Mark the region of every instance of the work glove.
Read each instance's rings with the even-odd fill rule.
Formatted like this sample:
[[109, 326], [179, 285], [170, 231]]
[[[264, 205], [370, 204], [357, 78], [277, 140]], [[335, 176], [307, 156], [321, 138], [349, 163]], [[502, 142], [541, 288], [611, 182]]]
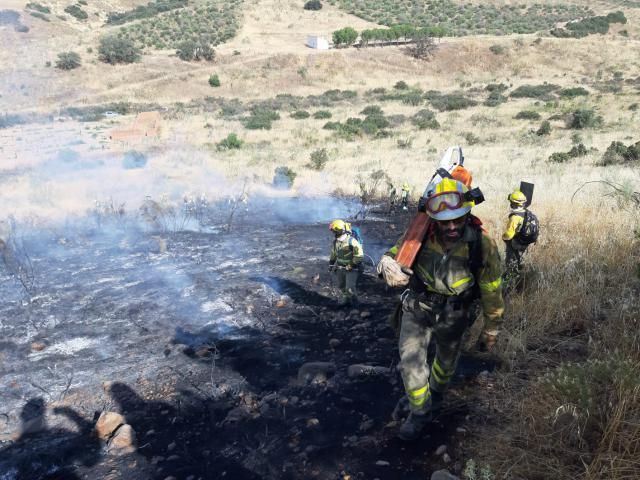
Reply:
[[384, 279], [388, 286], [393, 287], [405, 287], [409, 282], [410, 276], [402, 271], [402, 267], [394, 259], [387, 255], [383, 255], [377, 267], [377, 271]]
[[345, 266], [345, 270], [347, 271], [351, 271], [353, 268], [354, 267], [350, 264], [349, 264]]
[[496, 344], [497, 336], [497, 332], [493, 332], [483, 331], [481, 334], [477, 344], [478, 350], [485, 352], [491, 352]]

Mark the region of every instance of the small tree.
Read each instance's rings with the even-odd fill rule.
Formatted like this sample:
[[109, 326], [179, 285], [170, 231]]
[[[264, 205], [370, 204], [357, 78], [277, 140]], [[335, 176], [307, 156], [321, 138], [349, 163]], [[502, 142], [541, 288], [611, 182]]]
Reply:
[[218, 75], [216, 74], [214, 74], [210, 76], [208, 81], [210, 86], [215, 87], [220, 87], [221, 85], [221, 83]]
[[307, 10], [312, 10], [317, 11], [321, 9], [322, 9], [322, 3], [318, 0], [308, 0], [304, 5], [304, 9]]
[[178, 44], [176, 53], [179, 58], [184, 61], [198, 61], [202, 60], [211, 61], [215, 60], [215, 52], [208, 43], [203, 41], [199, 42], [196, 42], [192, 40], [184, 40]]
[[78, 53], [71, 51], [66, 52], [58, 53], [58, 59], [55, 64], [56, 68], [63, 70], [71, 70], [77, 68], [81, 66], [81, 61], [80, 57]]
[[342, 46], [349, 46], [353, 44], [357, 40], [358, 36], [358, 32], [351, 27], [346, 27], [339, 30], [334, 31], [332, 36], [333, 42], [337, 47]]
[[100, 60], [106, 63], [112, 64], [125, 63], [131, 63], [139, 60], [142, 51], [131, 40], [114, 36], [106, 36], [101, 38], [98, 50]]
[[431, 35], [424, 31], [416, 31], [412, 39], [415, 44], [408, 46], [406, 50], [409, 55], [416, 59], [425, 60], [431, 57], [435, 51], [437, 47]]
[[217, 144], [217, 150], [227, 150], [240, 149], [244, 142], [238, 138], [235, 133], [230, 133], [228, 136]]

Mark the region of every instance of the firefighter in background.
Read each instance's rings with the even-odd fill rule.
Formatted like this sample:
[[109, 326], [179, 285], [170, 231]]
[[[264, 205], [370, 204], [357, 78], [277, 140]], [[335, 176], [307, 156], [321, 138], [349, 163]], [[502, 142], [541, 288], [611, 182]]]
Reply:
[[363, 249], [361, 244], [351, 233], [348, 223], [339, 219], [331, 221], [329, 228], [335, 237], [331, 249], [329, 264], [329, 271], [336, 275], [338, 287], [341, 292], [340, 306], [352, 305], [357, 303], [357, 290], [356, 286], [364, 255]]
[[508, 285], [512, 285], [518, 282], [522, 268], [522, 262], [523, 256], [529, 245], [537, 240], [538, 232], [538, 225], [537, 218], [526, 208], [527, 198], [520, 190], [515, 190], [508, 195], [511, 210], [509, 214], [507, 226], [502, 237], [505, 243], [506, 250], [505, 259], [505, 280]]
[[387, 183], [388, 191], [388, 195], [389, 207], [388, 211], [390, 212], [394, 209], [397, 198], [397, 190], [395, 186], [390, 182]]
[[[474, 319], [472, 304], [479, 297], [484, 315], [484, 324], [479, 342], [481, 347], [492, 350], [501, 326], [504, 307], [502, 292], [502, 266], [497, 244], [482, 228], [480, 220], [470, 214], [474, 202], [469, 198], [467, 186], [454, 179], [444, 178], [426, 200], [426, 212], [433, 221], [413, 266], [413, 275], [408, 275], [394, 259], [403, 241], [403, 237], [382, 258], [377, 268], [390, 286], [408, 286], [403, 295], [399, 340], [400, 369], [410, 408], [410, 414], [399, 430], [398, 435], [401, 439], [409, 441], [417, 439], [431, 419], [432, 411], [439, 408], [448, 385], [455, 372], [463, 335]], [[436, 338], [436, 355], [430, 368], [427, 362], [428, 347], [432, 336]]]
[[401, 199], [402, 209], [404, 210], [408, 210], [408, 202], [411, 188], [407, 182], [404, 182], [402, 186], [401, 193]]

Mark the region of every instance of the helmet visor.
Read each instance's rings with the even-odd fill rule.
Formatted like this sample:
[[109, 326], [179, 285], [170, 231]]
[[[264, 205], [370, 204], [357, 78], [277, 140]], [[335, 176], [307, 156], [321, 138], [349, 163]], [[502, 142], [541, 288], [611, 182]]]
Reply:
[[464, 196], [459, 192], [444, 192], [435, 194], [427, 199], [426, 206], [427, 211], [435, 214], [447, 210], [454, 210], [460, 208], [464, 202]]

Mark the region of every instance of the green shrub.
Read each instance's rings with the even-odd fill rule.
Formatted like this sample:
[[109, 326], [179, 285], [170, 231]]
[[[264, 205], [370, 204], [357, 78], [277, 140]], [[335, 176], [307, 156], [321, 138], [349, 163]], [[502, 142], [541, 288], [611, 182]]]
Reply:
[[26, 4], [26, 8], [44, 14], [48, 14], [52, 12], [48, 6], [44, 6], [36, 2], [31, 2]]
[[506, 97], [499, 92], [497, 91], [492, 91], [487, 98], [483, 104], [486, 106], [491, 107], [495, 107], [507, 101], [507, 97]]
[[226, 138], [220, 141], [217, 145], [217, 150], [229, 150], [240, 149], [244, 142], [238, 138], [235, 133], [230, 133]]
[[42, 20], [46, 22], [50, 22], [50, 20], [47, 15], [44, 14], [39, 12], [30, 12], [30, 15], [34, 17]]
[[365, 115], [384, 115], [384, 113], [380, 107], [376, 105], [372, 105], [365, 107], [360, 113], [360, 114]]
[[640, 160], [640, 141], [628, 146], [628, 147], [621, 142], [613, 141], [609, 146], [603, 155], [600, 165], [606, 166], [607, 165], [628, 163]]
[[314, 119], [328, 119], [332, 117], [332, 115], [330, 111], [324, 110], [319, 110], [314, 113], [313, 116]]
[[293, 170], [288, 167], [284, 166], [280, 166], [275, 169], [273, 181], [273, 187], [280, 189], [290, 189], [293, 185], [295, 179], [297, 175]]
[[439, 94], [437, 95], [430, 95], [429, 99], [432, 106], [440, 111], [450, 111], [464, 109], [475, 106], [479, 103], [460, 94]]
[[505, 47], [501, 45], [496, 44], [489, 46], [489, 50], [494, 54], [497, 55], [501, 55], [505, 53], [506, 51]]
[[221, 85], [221, 83], [218, 75], [216, 74], [214, 74], [210, 76], [208, 82], [210, 86], [215, 87], [220, 87]]
[[57, 69], [66, 70], [71, 70], [77, 68], [81, 66], [81, 61], [80, 57], [78, 53], [71, 51], [66, 52], [58, 53], [58, 58], [55, 65]]
[[475, 145], [479, 143], [481, 141], [479, 137], [472, 132], [464, 132], [463, 135], [462, 135], [468, 145]]
[[585, 156], [588, 152], [585, 146], [581, 142], [571, 148], [570, 152], [555, 152], [549, 157], [548, 161], [554, 163], [563, 163], [567, 162], [571, 159], [580, 157]]
[[306, 119], [310, 117], [310, 116], [309, 112], [302, 110], [298, 110], [294, 112], [290, 115], [290, 117], [296, 119]]
[[594, 110], [588, 109], [578, 109], [571, 113], [566, 120], [566, 124], [567, 128], [574, 129], [597, 128], [603, 125], [603, 118], [595, 114]]
[[588, 96], [590, 92], [582, 87], [575, 87], [573, 88], [568, 88], [560, 90], [558, 93], [561, 98], [574, 98], [580, 96]]
[[411, 149], [413, 140], [411, 137], [409, 137], [405, 139], [399, 139], [397, 140], [397, 144], [398, 148], [403, 149]]
[[545, 84], [541, 85], [523, 85], [517, 88], [509, 94], [514, 98], [528, 98], [551, 99], [554, 97], [550, 94], [561, 88], [557, 85], [551, 84]]
[[131, 63], [139, 60], [141, 54], [140, 50], [131, 40], [114, 36], [105, 36], [100, 39], [98, 51], [99, 55], [99, 59], [103, 62], [111, 64], [126, 63]]
[[341, 123], [339, 122], [327, 122], [323, 127], [323, 129], [335, 131], [339, 130], [341, 126]]
[[77, 19], [82, 21], [87, 19], [88, 18], [88, 14], [78, 6], [76, 5], [70, 5], [65, 8], [64, 11]]
[[508, 86], [502, 83], [498, 84], [493, 83], [486, 85], [485, 90], [486, 90], [490, 92], [496, 92], [501, 93], [507, 90]]
[[256, 108], [252, 110], [251, 115], [243, 120], [244, 128], [251, 129], [260, 129], [271, 130], [272, 122], [280, 119], [280, 115], [276, 112], [272, 110], [268, 109], [260, 108]]
[[408, 84], [406, 82], [402, 81], [398, 81], [394, 86], [393, 88], [397, 90], [408, 90], [409, 88]]
[[310, 156], [310, 161], [308, 167], [314, 170], [319, 171], [323, 170], [325, 166], [329, 159], [328, 154], [326, 148], [324, 148], [313, 151]]
[[318, 0], [310, 0], [305, 3], [303, 9], [308, 10], [317, 11], [322, 9], [322, 3]]
[[514, 118], [516, 119], [533, 120], [539, 120], [542, 116], [537, 112], [529, 110], [525, 110], [517, 113]]
[[556, 37], [565, 38], [582, 38], [592, 34], [608, 34], [610, 23], [617, 23], [626, 24], [627, 20], [623, 12], [618, 11], [604, 16], [594, 16], [582, 19], [578, 21], [567, 23], [566, 28], [554, 28], [550, 33]]
[[637, 103], [633, 103], [627, 108], [631, 111], [637, 111], [639, 109], [640, 105]]
[[534, 133], [539, 136], [545, 136], [550, 134], [551, 130], [551, 125], [549, 121], [543, 121], [541, 125], [537, 131]]
[[412, 124], [416, 126], [421, 130], [428, 129], [439, 129], [440, 125], [435, 117], [435, 113], [427, 109], [422, 109], [415, 114], [411, 119]]
[[188, 39], [190, 40], [185, 40], [179, 43], [177, 47], [176, 54], [182, 61], [198, 61], [202, 60], [211, 61], [215, 60], [215, 52], [211, 46], [203, 39], [199, 41], [195, 41]]

